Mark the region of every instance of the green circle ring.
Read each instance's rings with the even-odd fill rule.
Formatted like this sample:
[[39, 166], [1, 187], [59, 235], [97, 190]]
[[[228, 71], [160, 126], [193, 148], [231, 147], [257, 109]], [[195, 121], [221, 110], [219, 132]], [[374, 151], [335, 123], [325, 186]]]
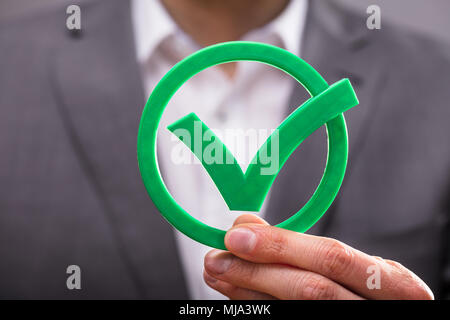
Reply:
[[[143, 111], [138, 134], [137, 151], [139, 167], [144, 184], [150, 197], [162, 215], [177, 229], [192, 239], [209, 246], [225, 250], [224, 238], [226, 231], [209, 226], [194, 218], [180, 206], [171, 195], [163, 181], [159, 168], [156, 154], [158, 126], [163, 112], [171, 98], [180, 87], [190, 78], [204, 69], [219, 64], [236, 61], [255, 61], [267, 64], [278, 68], [296, 79], [313, 97], [323, 92], [329, 87], [327, 83], [317, 71], [302, 59], [284, 49], [261, 43], [237, 41], [223, 43], [207, 47], [189, 56], [175, 65], [160, 81], [154, 89], [147, 102]], [[346, 125], [344, 116], [340, 114], [325, 124], [328, 136], [328, 153], [326, 165], [323, 176], [315, 192], [306, 204], [297, 213], [275, 226], [299, 232], [305, 232], [324, 214], [334, 200], [339, 190], [345, 173], [348, 155], [348, 142]]]

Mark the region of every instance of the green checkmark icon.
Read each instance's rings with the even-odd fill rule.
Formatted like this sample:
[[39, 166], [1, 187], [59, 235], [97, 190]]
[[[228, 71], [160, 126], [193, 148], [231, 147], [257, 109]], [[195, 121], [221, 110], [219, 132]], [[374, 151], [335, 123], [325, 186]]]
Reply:
[[[200, 161], [212, 179], [230, 210], [259, 211], [264, 200], [275, 178], [293, 151], [313, 132], [321, 126], [325, 125], [328, 137], [328, 156], [323, 176], [315, 192], [306, 204], [289, 218], [275, 226], [303, 233], [319, 220], [335, 199], [344, 178], [348, 154], [348, 142], [346, 126], [343, 113], [359, 103], [348, 79], [341, 80], [330, 86], [314, 68], [300, 58], [278, 47], [254, 42], [228, 42], [211, 46], [200, 50], [176, 64], [158, 83], [151, 94], [143, 111], [140, 123], [137, 144], [137, 155], [141, 176], [149, 196], [163, 217], [177, 229], [191, 238], [208, 246], [226, 250], [224, 243], [225, 230], [221, 230], [205, 224], [192, 216], [177, 203], [168, 190], [162, 178], [157, 159], [157, 132], [162, 115], [170, 99], [183, 84], [193, 76], [204, 69], [218, 64], [243, 60], [260, 62], [279, 68], [297, 80], [311, 94], [311, 98], [289, 115], [261, 147], [244, 173], [228, 149], [196, 115], [190, 112], [167, 128], [184, 142]], [[208, 146], [207, 142], [197, 151], [193, 140], [197, 139], [194, 128], [196, 123], [200, 124], [203, 132], [207, 132], [222, 152], [223, 161], [215, 162], [205, 162], [202, 154]], [[277, 167], [268, 173], [265, 169], [264, 152], [275, 140], [278, 144], [278, 158]], [[182, 140], [179, 130], [190, 132], [191, 141]], [[232, 159], [231, 163], [225, 160]]]
[[[212, 179], [230, 210], [249, 211], [259, 211], [273, 182], [281, 168], [291, 154], [308, 136], [325, 123], [359, 103], [348, 80], [344, 79], [329, 87], [326, 91], [307, 101], [284, 120], [274, 133], [269, 137], [259, 150], [244, 174], [238, 163], [229, 150], [211, 130], [192, 112], [168, 126], [169, 130], [176, 135], [182, 142], [186, 144], [200, 161]], [[267, 164], [261, 161], [273, 139], [277, 134], [278, 152], [278, 161], [279, 167], [270, 174], [265, 174], [263, 169]], [[222, 161], [209, 162], [202, 156], [211, 143], [219, 144], [221, 149]], [[196, 122], [202, 126], [201, 132], [207, 132], [211, 138], [209, 142], [203, 142], [200, 149], [195, 147], [195, 143], [199, 141], [195, 131]], [[183, 140], [180, 132], [189, 131], [190, 141]], [[226, 159], [232, 159], [231, 163]]]

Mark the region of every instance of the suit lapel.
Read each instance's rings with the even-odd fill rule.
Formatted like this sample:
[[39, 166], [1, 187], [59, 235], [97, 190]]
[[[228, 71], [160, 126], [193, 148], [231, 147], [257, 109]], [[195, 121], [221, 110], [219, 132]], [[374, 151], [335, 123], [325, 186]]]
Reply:
[[52, 73], [55, 92], [60, 101], [61, 112], [69, 134], [80, 158], [81, 163], [104, 207], [104, 214], [125, 263], [139, 293], [141, 298], [186, 298], [186, 289], [172, 228], [159, 214], [146, 193], [139, 175], [136, 157], [136, 140], [140, 116], [145, 103], [145, 97], [141, 81], [139, 69], [135, 56], [129, 4], [127, 1], [103, 1], [94, 3], [84, 10], [84, 14], [89, 17], [83, 27], [82, 34], [68, 43], [66, 47], [57, 53], [52, 68]]
[[[371, 52], [370, 43], [371, 37], [360, 17], [353, 16], [330, 1], [315, 0], [309, 2], [309, 11], [304, 33], [302, 58], [310, 64], [331, 84], [343, 78], [349, 78], [360, 101], [360, 105], [346, 112], [345, 116], [349, 135], [349, 158], [346, 177], [340, 193], [345, 189], [345, 185], [363, 147], [367, 134], [370, 129], [370, 120], [377, 107], [379, 89], [383, 82], [383, 75], [382, 68], [378, 65], [369, 64]], [[319, 183], [326, 163], [326, 132], [323, 126], [305, 140], [286, 163], [275, 181], [268, 206], [268, 220], [272, 223], [281, 222], [299, 210], [308, 200]], [[322, 219], [317, 222], [308, 232], [314, 234], [326, 234], [338, 210], [339, 194], [334, 203]], [[296, 84], [290, 102], [288, 113], [292, 112], [295, 108], [309, 98], [309, 94], [300, 85]]]

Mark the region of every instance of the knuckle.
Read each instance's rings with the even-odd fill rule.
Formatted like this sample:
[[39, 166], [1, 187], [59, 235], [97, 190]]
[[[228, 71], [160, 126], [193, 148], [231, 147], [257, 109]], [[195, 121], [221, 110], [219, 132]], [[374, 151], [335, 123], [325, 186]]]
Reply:
[[384, 259], [380, 257], [374, 257], [381, 260], [379, 261], [383, 261], [385, 262], [396, 269], [397, 270], [402, 271], [405, 267], [398, 262], [397, 262], [393, 260], [388, 259]]
[[234, 257], [232, 262], [227, 272], [227, 276], [231, 279], [246, 279], [246, 281], [250, 281], [253, 279], [257, 279], [257, 273], [259, 269], [257, 265], [253, 263], [244, 261], [240, 258]]
[[304, 288], [306, 283], [305, 278], [305, 276], [295, 273], [288, 282], [286, 295], [287, 294], [287, 299], [302, 299], [303, 297], [302, 292]]
[[331, 300], [336, 298], [336, 291], [331, 282], [325, 278], [319, 275], [315, 274], [300, 274], [295, 274], [289, 282], [289, 286], [288, 288], [287, 295], [289, 299], [319, 300]]
[[265, 253], [272, 257], [282, 257], [284, 254], [288, 245], [286, 237], [282, 233], [277, 231], [270, 227], [266, 227], [264, 230], [262, 244], [263, 248], [262, 248]]
[[332, 240], [324, 246], [323, 251], [322, 269], [326, 275], [333, 275], [337, 277], [344, 276], [350, 272], [354, 263], [354, 256], [350, 249], [344, 244], [336, 240]]
[[226, 285], [222, 293], [226, 296], [231, 300], [237, 300], [239, 297], [239, 292], [240, 288], [234, 285], [230, 284], [226, 284]]
[[336, 294], [335, 289], [332, 285], [330, 281], [328, 281], [324, 278], [317, 276], [311, 276], [306, 280], [301, 292], [301, 298], [308, 300], [332, 300], [336, 298]]

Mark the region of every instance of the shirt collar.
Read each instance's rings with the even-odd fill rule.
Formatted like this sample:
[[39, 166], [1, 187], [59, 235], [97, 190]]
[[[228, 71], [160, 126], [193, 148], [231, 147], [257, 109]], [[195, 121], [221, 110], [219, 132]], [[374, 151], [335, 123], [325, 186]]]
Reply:
[[[132, 16], [137, 59], [141, 63], [147, 61], [160, 43], [170, 36], [177, 33], [179, 29], [159, 0], [132, 0]], [[305, 23], [308, 1], [306, 0], [291, 0], [281, 14], [265, 26], [249, 33], [248, 36], [253, 35], [260, 35], [264, 43], [264, 34], [274, 34], [280, 38], [283, 47], [287, 50], [297, 55], [300, 55], [300, 50], [301, 40]]]
[[299, 56], [301, 51], [301, 46], [306, 17], [308, 2], [307, 0], [291, 0], [281, 14], [260, 30], [263, 32], [271, 32], [281, 39], [283, 48]]
[[150, 58], [151, 55], [161, 42], [177, 31], [177, 26], [159, 0], [133, 0], [131, 4], [131, 9], [137, 58], [139, 62], [143, 62]]

